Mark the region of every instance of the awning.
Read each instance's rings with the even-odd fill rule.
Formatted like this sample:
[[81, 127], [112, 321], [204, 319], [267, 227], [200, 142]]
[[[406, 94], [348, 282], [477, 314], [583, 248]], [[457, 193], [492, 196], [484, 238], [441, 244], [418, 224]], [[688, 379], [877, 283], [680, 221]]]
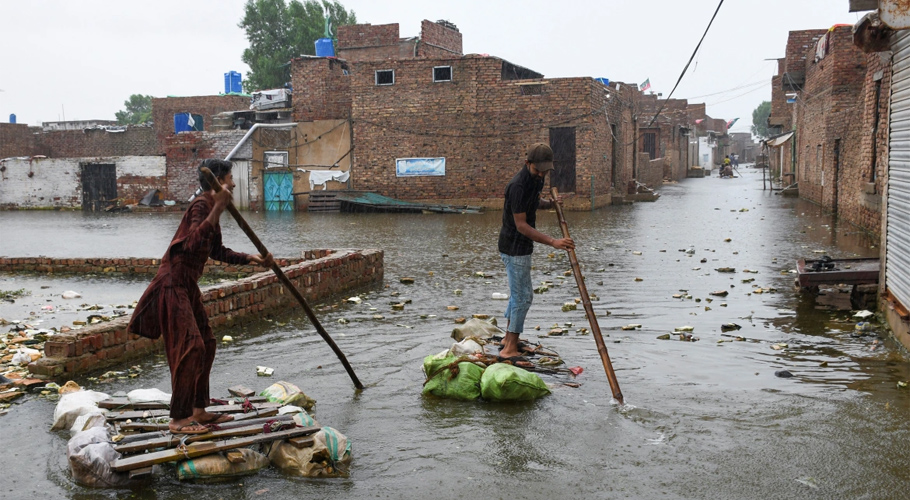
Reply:
[[794, 134], [794, 132], [789, 132], [773, 138], [766, 141], [766, 144], [771, 147], [776, 147], [781, 145], [788, 141]]

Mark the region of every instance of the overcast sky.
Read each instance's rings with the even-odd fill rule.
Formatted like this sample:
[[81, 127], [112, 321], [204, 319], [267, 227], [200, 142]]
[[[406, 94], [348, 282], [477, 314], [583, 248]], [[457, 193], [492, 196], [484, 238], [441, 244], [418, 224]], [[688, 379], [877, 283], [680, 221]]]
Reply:
[[[246, 0], [160, 0], [145, 2], [98, 0], [23, 0], [3, 2], [3, 26], [0, 35], [0, 121], [5, 122], [15, 112], [18, 122], [39, 125], [46, 120], [112, 119], [132, 93], [166, 96], [212, 95], [223, 91], [224, 72], [234, 70], [247, 73], [240, 54], [249, 45], [239, 25]], [[455, 24], [463, 36], [464, 52], [493, 54], [551, 77], [591, 76], [638, 83], [650, 78], [653, 91], [668, 96], [718, 4], [718, 0], [561, 0], [341, 0], [342, 5], [355, 12], [359, 22], [375, 24], [399, 23], [401, 37], [419, 36], [421, 19], [445, 19]], [[708, 114], [716, 118], [741, 118], [732, 131], [748, 131], [752, 110], [763, 100], [770, 100], [770, 77], [776, 73], [776, 63], [765, 59], [783, 57], [789, 30], [828, 28], [837, 23], [855, 24], [861, 14], [848, 12], [848, 0], [726, 0], [689, 70], [673, 96], [707, 104]]]

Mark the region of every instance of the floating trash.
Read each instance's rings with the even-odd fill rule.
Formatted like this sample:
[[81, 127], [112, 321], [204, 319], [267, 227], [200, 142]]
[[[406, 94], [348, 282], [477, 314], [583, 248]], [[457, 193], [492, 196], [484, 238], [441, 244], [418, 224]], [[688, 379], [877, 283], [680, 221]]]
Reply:
[[226, 343], [233, 342], [233, 337], [229, 335], [224, 335], [222, 338], [222, 342]]
[[354, 296], [356, 297], [351, 297], [345, 300], [347, 301], [347, 302], [355, 304], [360, 304], [362, 301], [363, 300], [359, 297]]
[[714, 296], [725, 297], [729, 294], [729, 292], [725, 290], [718, 290], [720, 291], [715, 291], [710, 293], [710, 295]]
[[272, 376], [274, 372], [274, 369], [269, 367], [263, 366], [257, 366], [257, 376]]
[[414, 284], [416, 280], [412, 277], [403, 277], [399, 279], [400, 283], [405, 284]]
[[740, 325], [733, 323], [726, 323], [721, 325], [721, 331], [724, 332], [739, 330], [742, 328]]
[[65, 299], [69, 299], [80, 298], [83, 296], [77, 292], [73, 291], [66, 291], [60, 296]]
[[725, 273], [734, 273], [736, 272], [735, 268], [729, 267], [721, 267], [714, 269], [718, 272]]
[[565, 302], [562, 307], [562, 312], [566, 312], [578, 309], [577, 308], [577, 306], [575, 302]]
[[495, 292], [491, 294], [491, 298], [494, 300], [507, 300], [509, 299], [509, 295], [507, 294]]

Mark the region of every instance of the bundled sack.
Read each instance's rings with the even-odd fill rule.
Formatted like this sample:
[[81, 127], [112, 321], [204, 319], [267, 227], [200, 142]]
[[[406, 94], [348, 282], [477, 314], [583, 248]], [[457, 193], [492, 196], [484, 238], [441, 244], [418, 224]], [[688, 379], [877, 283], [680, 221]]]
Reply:
[[280, 407], [277, 415], [292, 415], [295, 422], [298, 426], [304, 427], [319, 426], [318, 422], [302, 408], [291, 405]]
[[467, 338], [472, 337], [483, 339], [487, 339], [493, 336], [504, 336], [505, 332], [496, 326], [496, 321], [494, 317], [487, 321], [472, 318], [464, 324], [453, 329], [452, 338], [459, 342]]
[[492, 401], [524, 401], [533, 400], [550, 394], [550, 390], [539, 376], [521, 368], [507, 363], [496, 363], [485, 369], [480, 382], [481, 394], [484, 399]]
[[70, 435], [74, 436], [79, 433], [97, 427], [105, 427], [107, 424], [105, 415], [101, 409], [97, 409], [98, 411], [94, 413], [88, 413], [78, 417], [70, 428]]
[[131, 480], [128, 472], [116, 472], [111, 469], [111, 463], [115, 460], [120, 458], [121, 454], [114, 449], [105, 427], [95, 427], [79, 433], [70, 439], [67, 445], [67, 455], [71, 473], [75, 482], [81, 485], [89, 487], [123, 487], [139, 483], [139, 480]]
[[129, 402], [134, 404], [143, 403], [159, 403], [170, 404], [172, 395], [164, 392], [156, 388], [150, 389], [137, 389], [129, 392], [127, 395]]
[[254, 473], [269, 465], [269, 459], [263, 454], [248, 448], [241, 448], [233, 450], [242, 453], [243, 461], [233, 463], [226, 457], [225, 452], [220, 452], [179, 462], [177, 466], [177, 475], [179, 480], [194, 480], [211, 481], [231, 478]]
[[317, 402], [306, 395], [295, 385], [285, 381], [279, 381], [269, 387], [260, 393], [260, 396], [264, 396], [269, 402], [278, 403], [285, 405], [292, 405], [300, 406], [309, 412]]
[[448, 350], [433, 356], [427, 356], [424, 360], [423, 368], [427, 379], [424, 384], [422, 393], [425, 395], [430, 394], [437, 397], [464, 400], [474, 400], [481, 396], [481, 378], [484, 372], [484, 368], [462, 358], [458, 358], [449, 354]]
[[54, 423], [51, 430], [57, 430], [70, 429], [78, 417], [86, 414], [97, 413], [101, 410], [96, 406], [98, 402], [106, 399], [110, 399], [110, 396], [104, 393], [86, 390], [81, 390], [63, 395], [58, 402], [54, 414]]
[[283, 441], [272, 446], [269, 456], [272, 464], [288, 473], [305, 477], [340, 477], [347, 476], [352, 458], [350, 441], [341, 433], [330, 427], [323, 427], [320, 431], [313, 435], [313, 444], [309, 447], [298, 448], [289, 442]]
[[453, 344], [449, 351], [453, 356], [468, 356], [474, 354], [484, 354], [484, 350], [481, 344], [474, 338], [466, 338], [459, 342]]

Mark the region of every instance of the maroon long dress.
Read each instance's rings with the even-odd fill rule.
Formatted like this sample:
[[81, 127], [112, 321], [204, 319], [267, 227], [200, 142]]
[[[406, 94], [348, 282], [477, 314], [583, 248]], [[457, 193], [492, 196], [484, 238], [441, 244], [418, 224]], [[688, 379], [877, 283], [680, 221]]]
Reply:
[[194, 408], [205, 408], [210, 402], [209, 376], [215, 355], [216, 342], [203, 307], [198, 282], [208, 258], [232, 264], [249, 264], [250, 255], [233, 251], [223, 246], [220, 224], [213, 225], [206, 220], [214, 204], [212, 195], [207, 192], [193, 201], [182, 219], [177, 231], [161, 261], [157, 274], [138, 302], [128, 328], [129, 332], [152, 338], [164, 337], [164, 346], [171, 374], [172, 394], [170, 409], [170, 418], [179, 419], [191, 416]]

